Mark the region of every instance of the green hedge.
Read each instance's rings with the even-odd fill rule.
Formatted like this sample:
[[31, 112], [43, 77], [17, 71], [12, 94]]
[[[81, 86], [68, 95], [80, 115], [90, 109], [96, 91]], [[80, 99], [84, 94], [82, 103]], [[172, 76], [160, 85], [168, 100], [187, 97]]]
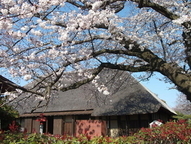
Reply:
[[63, 136], [56, 136], [44, 134], [39, 134], [35, 133], [31, 134], [17, 133], [4, 133], [4, 134], [0, 136], [0, 144], [109, 144], [131, 144], [131, 142], [129, 142], [128, 137], [120, 137], [116, 138], [104, 137], [97, 137], [90, 140], [88, 137], [84, 136], [77, 137]]
[[64, 135], [60, 136], [61, 135], [40, 134], [34, 133], [30, 134], [24, 133], [19, 133], [16, 131], [12, 131], [6, 132], [0, 131], [0, 144], [186, 144], [191, 143], [191, 124], [184, 120], [181, 120], [177, 121], [171, 121], [166, 123], [161, 126], [157, 126], [152, 128], [143, 128], [137, 133], [131, 136], [127, 136], [115, 138], [107, 137], [96, 137], [92, 139], [91, 139], [87, 136], [83, 135], [78, 137], [73, 137]]

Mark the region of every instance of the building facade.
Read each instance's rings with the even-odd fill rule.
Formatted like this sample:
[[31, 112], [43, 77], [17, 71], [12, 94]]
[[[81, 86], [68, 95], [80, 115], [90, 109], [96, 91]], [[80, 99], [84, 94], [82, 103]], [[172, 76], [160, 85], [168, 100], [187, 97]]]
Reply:
[[[143, 127], [148, 127], [150, 122], [160, 119], [165, 122], [173, 117], [171, 116], [176, 114], [172, 109], [167, 106], [167, 104], [134, 79], [130, 74], [126, 72], [106, 69], [99, 74], [100, 80], [98, 84], [106, 86], [110, 94], [105, 95], [96, 88], [93, 84], [89, 83], [82, 86], [76, 89], [71, 90], [63, 92], [60, 91], [55, 93], [50, 99], [49, 103], [41, 102], [39, 106], [44, 105], [46, 106], [33, 109], [39, 102], [39, 100], [30, 97], [29, 99], [24, 102], [20, 101], [16, 102], [19, 107], [16, 108], [20, 113], [20, 120], [21, 126], [29, 132], [29, 133], [34, 131], [39, 132], [55, 134], [65, 134], [74, 136], [80, 134], [89, 134], [90, 136], [107, 135], [111, 136], [128, 135], [134, 132]], [[46, 121], [41, 123], [37, 120], [41, 113], [46, 117]], [[97, 127], [94, 125], [97, 124]]]

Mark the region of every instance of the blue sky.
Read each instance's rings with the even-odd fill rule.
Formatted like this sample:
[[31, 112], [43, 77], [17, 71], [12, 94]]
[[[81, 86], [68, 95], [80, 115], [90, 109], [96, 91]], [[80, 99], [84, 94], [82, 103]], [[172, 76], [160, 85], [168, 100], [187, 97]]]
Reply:
[[143, 85], [153, 93], [155, 94], [161, 99], [165, 101], [166, 101], [167, 104], [172, 108], [176, 106], [176, 102], [177, 98], [180, 93], [178, 90], [174, 89], [171, 88], [175, 85], [167, 83], [166, 83], [163, 81], [158, 80], [161, 79], [162, 79], [163, 76], [162, 75], [158, 73], [158, 74], [154, 75], [156, 76], [151, 77], [149, 81], [144, 81], [140, 83]]

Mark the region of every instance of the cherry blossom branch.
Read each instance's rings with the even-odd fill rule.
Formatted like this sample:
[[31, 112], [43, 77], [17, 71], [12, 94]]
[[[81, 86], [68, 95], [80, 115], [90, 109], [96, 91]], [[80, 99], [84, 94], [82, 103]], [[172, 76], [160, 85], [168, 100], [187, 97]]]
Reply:
[[66, 87], [64, 87], [59, 90], [64, 91], [65, 91], [78, 88], [83, 85], [92, 81], [101, 71], [104, 67], [101, 65], [99, 67], [93, 70], [93, 74], [92, 72], [90, 77], [80, 81], [74, 83]]
[[4, 81], [2, 82], [6, 85], [8, 85], [14, 88], [15, 89], [21, 90], [21, 91], [30, 93], [35, 94], [42, 96], [44, 96], [42, 94], [35, 91], [30, 90], [26, 88], [15, 84], [9, 81]]
[[132, 0], [130, 1], [138, 3], [140, 8], [147, 7], [149, 7], [153, 9], [166, 17], [172, 20], [178, 19], [179, 17], [179, 16], [167, 10], [168, 9], [160, 5], [153, 2], [151, 2], [148, 0]]

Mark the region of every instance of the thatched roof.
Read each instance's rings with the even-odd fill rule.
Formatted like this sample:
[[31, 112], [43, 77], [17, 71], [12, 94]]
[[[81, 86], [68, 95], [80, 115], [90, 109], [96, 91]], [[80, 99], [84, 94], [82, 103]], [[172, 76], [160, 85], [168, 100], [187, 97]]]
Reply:
[[[36, 110], [33, 112], [40, 113], [38, 112], [49, 113], [57, 112], [78, 111], [85, 111], [92, 110], [91, 115], [94, 116], [117, 115], [125, 115], [140, 114], [153, 113], [157, 112], [160, 108], [164, 108], [171, 113], [176, 113], [168, 107], [166, 103], [165, 103], [134, 79], [129, 73], [122, 71], [108, 69], [104, 69], [99, 75], [100, 76], [99, 83], [100, 85], [103, 84], [107, 87], [110, 93], [109, 95], [105, 95], [99, 92], [97, 88], [91, 83], [86, 84], [76, 89], [71, 90], [64, 92], [57, 92], [51, 99], [51, 100], [47, 106]], [[32, 108], [37, 102], [37, 100], [33, 99], [29, 101], [24, 103], [19, 102], [17, 108], [22, 114], [26, 113], [30, 113]]]

